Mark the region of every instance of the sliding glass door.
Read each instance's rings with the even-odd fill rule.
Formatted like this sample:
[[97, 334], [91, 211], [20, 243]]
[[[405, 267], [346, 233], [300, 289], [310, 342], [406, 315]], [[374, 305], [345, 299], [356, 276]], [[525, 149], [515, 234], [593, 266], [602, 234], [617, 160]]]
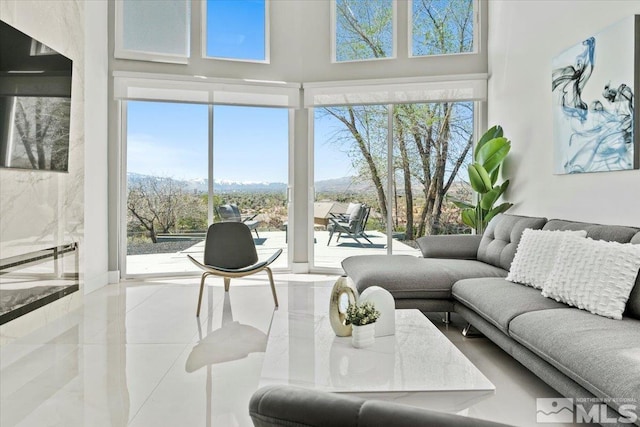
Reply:
[[349, 256], [363, 254], [387, 254], [387, 179], [388, 175], [387, 160], [387, 121], [388, 111], [387, 106], [374, 105], [362, 106], [352, 106], [319, 108], [314, 110], [315, 117], [314, 134], [314, 180], [315, 196], [313, 208], [314, 267], [339, 268], [341, 260]]
[[211, 222], [225, 220], [219, 214], [219, 207], [224, 204], [237, 204], [244, 219], [250, 218], [260, 258], [266, 258], [282, 247], [285, 251], [273, 267], [288, 268], [287, 242], [288, 210], [287, 206], [289, 134], [288, 109], [277, 108], [211, 105], [167, 102], [129, 101], [125, 104], [126, 118], [126, 188], [124, 201], [126, 212], [126, 275], [165, 275], [197, 272], [198, 268], [188, 260], [187, 255], [202, 258], [207, 227]]
[[[340, 268], [342, 259], [355, 255], [400, 254], [417, 256], [421, 253], [415, 240], [422, 236], [436, 234], [469, 233], [470, 229], [461, 223], [459, 209], [454, 205], [453, 200], [472, 201], [472, 193], [467, 180], [467, 166], [471, 162], [474, 124], [474, 102], [440, 102], [434, 103], [379, 105], [356, 105], [315, 108], [314, 113], [314, 180], [315, 196], [313, 208], [313, 269]], [[362, 216], [350, 209], [365, 209], [366, 213]]]
[[208, 201], [209, 195], [207, 183], [208, 169], [208, 105], [159, 102], [129, 101], [127, 105], [126, 168], [126, 274], [130, 275], [190, 272], [198, 270], [186, 257], [187, 253], [202, 252], [208, 221]]
[[237, 205], [242, 215], [255, 224], [254, 241], [261, 259], [271, 256], [278, 248], [285, 251], [273, 265], [275, 269], [288, 267], [287, 239], [288, 225], [288, 205], [287, 194], [289, 170], [288, 145], [289, 130], [288, 125], [289, 110], [277, 108], [215, 105], [214, 109], [213, 186], [213, 202], [216, 221], [221, 220], [217, 209], [220, 205], [232, 203]]

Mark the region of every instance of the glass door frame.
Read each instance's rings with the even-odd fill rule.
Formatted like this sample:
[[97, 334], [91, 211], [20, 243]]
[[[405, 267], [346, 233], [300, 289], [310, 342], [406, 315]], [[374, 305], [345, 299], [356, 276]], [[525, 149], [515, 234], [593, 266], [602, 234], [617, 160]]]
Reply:
[[[310, 273], [327, 274], [345, 274], [341, 267], [324, 267], [315, 265], [314, 225], [315, 179], [315, 107], [309, 107], [308, 137], [309, 145], [308, 172], [309, 188], [308, 216], [307, 221], [309, 269]], [[473, 103], [473, 129], [474, 135], [481, 135], [483, 130], [487, 128], [486, 107], [486, 101], [467, 101]], [[393, 121], [395, 104], [386, 104], [387, 108], [387, 170], [393, 171], [393, 138], [394, 132]], [[392, 255], [393, 231], [393, 211], [387, 206], [386, 228], [387, 242], [387, 255]], [[394, 173], [388, 172], [385, 191], [389, 195], [393, 194]], [[414, 103], [430, 103], [428, 101]], [[440, 100], [430, 102], [445, 102]], [[475, 148], [475, 138], [472, 150]], [[389, 196], [386, 203], [389, 204]]]
[[[128, 113], [128, 100], [118, 100], [119, 136], [118, 134], [120, 153], [120, 172], [119, 179], [120, 183], [119, 236], [118, 262], [121, 279], [147, 279], [198, 276], [202, 273], [198, 271], [174, 273], [169, 272], [163, 273], [131, 274], [127, 272], [127, 194], [128, 186], [127, 179], [128, 153], [127, 149]], [[207, 155], [208, 159], [208, 225], [212, 225], [214, 218], [214, 192], [213, 188], [214, 182], [214, 106], [223, 104], [208, 103], [208, 133]], [[288, 172], [287, 193], [286, 197], [287, 203], [287, 213], [290, 231], [293, 223], [293, 190], [294, 184], [293, 180], [294, 172], [293, 168], [294, 126], [294, 108], [288, 108]], [[293, 256], [293, 239], [289, 239], [287, 243], [287, 266], [283, 268], [272, 268], [276, 272], [290, 272], [292, 268]], [[190, 102], [163, 100], [140, 100], [144, 102], [157, 102], [182, 104]], [[261, 105], [242, 105], [246, 107], [271, 108], [284, 108], [282, 107], [272, 107]]]

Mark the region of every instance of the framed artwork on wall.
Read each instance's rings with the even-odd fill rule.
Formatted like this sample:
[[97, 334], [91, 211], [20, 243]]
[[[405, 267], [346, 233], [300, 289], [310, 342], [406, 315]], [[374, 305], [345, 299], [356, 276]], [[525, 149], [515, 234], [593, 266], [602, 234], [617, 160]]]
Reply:
[[640, 14], [625, 19], [573, 46], [556, 56], [552, 62], [552, 88], [554, 132], [554, 173], [567, 174], [638, 169], [640, 165], [640, 111], [634, 108], [634, 101], [640, 88]]

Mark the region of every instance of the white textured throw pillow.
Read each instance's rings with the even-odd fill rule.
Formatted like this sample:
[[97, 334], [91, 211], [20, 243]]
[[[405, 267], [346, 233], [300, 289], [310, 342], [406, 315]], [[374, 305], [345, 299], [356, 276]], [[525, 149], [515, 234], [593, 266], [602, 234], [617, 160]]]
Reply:
[[518, 245], [516, 253], [506, 280], [531, 286], [541, 290], [554, 265], [562, 239], [569, 237], [586, 238], [587, 232], [582, 230], [578, 231], [556, 231], [525, 229]]
[[542, 295], [591, 312], [599, 315], [616, 319], [621, 319], [627, 302], [640, 268], [640, 245], [626, 244], [589, 239], [567, 238], [561, 242], [556, 261], [552, 270], [542, 290]]

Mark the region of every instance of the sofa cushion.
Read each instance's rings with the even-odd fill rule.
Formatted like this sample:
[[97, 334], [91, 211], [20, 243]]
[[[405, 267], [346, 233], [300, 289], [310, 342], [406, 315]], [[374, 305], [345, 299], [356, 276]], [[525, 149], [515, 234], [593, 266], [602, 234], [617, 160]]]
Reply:
[[546, 218], [521, 216], [504, 214], [499, 214], [491, 220], [484, 233], [478, 250], [477, 259], [487, 263], [504, 269], [509, 270], [517, 249], [522, 233], [527, 228], [536, 229], [540, 229], [546, 224]]
[[567, 305], [563, 304], [542, 296], [539, 290], [499, 278], [477, 278], [457, 281], [452, 288], [452, 294], [455, 299], [471, 309], [502, 331], [508, 334], [509, 324], [513, 318], [527, 312], [541, 310], [561, 308], [567, 308]]
[[509, 333], [516, 340], [599, 398], [608, 399], [618, 399], [618, 405], [615, 400], [610, 404], [617, 409], [621, 399], [628, 398], [640, 403], [640, 320], [625, 318], [620, 321], [597, 316], [578, 309], [567, 308], [563, 309], [528, 312], [514, 318], [509, 325]]
[[345, 272], [353, 281], [360, 293], [369, 286], [379, 286], [388, 290], [396, 299], [411, 298], [423, 298], [446, 299], [451, 298], [451, 288], [454, 283], [462, 279], [477, 277], [506, 277], [507, 271], [475, 260], [422, 258], [400, 255], [362, 255], [347, 258], [343, 260], [342, 265]]
[[[640, 319], [640, 271], [635, 283], [634, 287], [629, 297], [624, 315], [638, 319]], [[640, 244], [640, 231], [631, 239], [631, 244]]]

